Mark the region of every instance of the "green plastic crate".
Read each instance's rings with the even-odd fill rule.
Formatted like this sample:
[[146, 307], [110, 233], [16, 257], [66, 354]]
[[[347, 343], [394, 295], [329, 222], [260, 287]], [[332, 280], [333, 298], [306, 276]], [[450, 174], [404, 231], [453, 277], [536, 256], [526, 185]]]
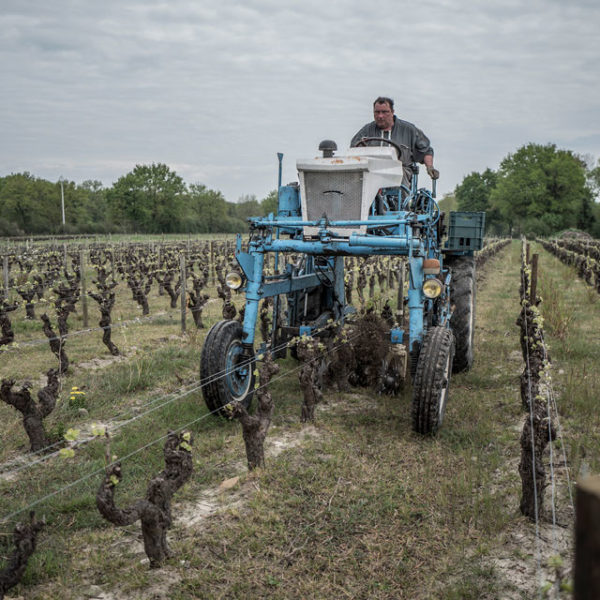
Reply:
[[446, 243], [446, 248], [452, 250], [480, 250], [483, 246], [483, 242], [485, 222], [485, 212], [459, 212], [451, 211], [450, 215], [448, 231], [448, 239]]

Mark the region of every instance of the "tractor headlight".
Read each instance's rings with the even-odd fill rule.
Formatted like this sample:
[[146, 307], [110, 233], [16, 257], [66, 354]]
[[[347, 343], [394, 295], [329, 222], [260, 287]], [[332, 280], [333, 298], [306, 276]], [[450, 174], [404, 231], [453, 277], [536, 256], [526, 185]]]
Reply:
[[243, 282], [242, 276], [237, 272], [231, 272], [226, 275], [225, 282], [228, 287], [233, 290], [237, 290], [242, 286]]
[[436, 278], [430, 278], [425, 281], [423, 287], [423, 292], [426, 297], [431, 299], [436, 298], [441, 294], [444, 288], [443, 284]]

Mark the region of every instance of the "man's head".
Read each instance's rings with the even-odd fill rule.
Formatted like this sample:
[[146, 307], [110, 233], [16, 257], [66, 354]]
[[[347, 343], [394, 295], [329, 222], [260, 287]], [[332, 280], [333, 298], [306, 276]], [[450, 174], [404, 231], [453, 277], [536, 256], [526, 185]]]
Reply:
[[375, 101], [373, 106], [374, 114], [374, 119], [377, 127], [383, 130], [389, 130], [393, 127], [394, 121], [394, 111], [393, 109], [394, 103], [391, 98], [383, 97], [378, 97]]

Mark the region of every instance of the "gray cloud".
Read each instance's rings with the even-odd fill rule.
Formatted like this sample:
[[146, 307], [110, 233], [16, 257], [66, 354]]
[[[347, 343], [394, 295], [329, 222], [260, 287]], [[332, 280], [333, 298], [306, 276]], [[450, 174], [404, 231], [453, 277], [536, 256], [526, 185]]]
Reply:
[[497, 167], [501, 158], [525, 142], [553, 142], [576, 151], [600, 155], [599, 6], [594, 2], [512, 1], [477, 3], [425, 0], [416, 10], [413, 4], [385, 1], [372, 6], [355, 0], [289, 2], [261, 0], [207, 2], [111, 1], [100, 3], [62, 0], [29, 3], [5, 1], [0, 19], [3, 137], [0, 161], [3, 173], [25, 171], [55, 180], [61, 175], [76, 181], [92, 178], [109, 185], [137, 163], [166, 162], [189, 182], [197, 181], [223, 191], [230, 201], [245, 193], [263, 196], [276, 185], [276, 151], [285, 152], [285, 181], [295, 179], [294, 158], [314, 155], [320, 138], [334, 138], [342, 149], [356, 130], [369, 119], [372, 99], [382, 93], [396, 98], [397, 114], [419, 125], [432, 139], [441, 176], [438, 190], [449, 193], [470, 171]]

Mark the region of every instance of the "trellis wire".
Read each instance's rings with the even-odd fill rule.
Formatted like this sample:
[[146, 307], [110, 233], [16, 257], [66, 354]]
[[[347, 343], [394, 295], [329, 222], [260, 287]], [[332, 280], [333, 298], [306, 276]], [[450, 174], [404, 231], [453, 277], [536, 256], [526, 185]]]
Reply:
[[[39, 505], [43, 502], [58, 495], [63, 492], [68, 490], [102, 472], [117, 462], [125, 461], [166, 438], [168, 434], [161, 436], [125, 455], [118, 460], [95, 470], [60, 488], [51, 492], [40, 498], [0, 519], [0, 524], [7, 523], [16, 516]], [[175, 429], [176, 433], [184, 430], [212, 415], [217, 413], [221, 409], [217, 408]], [[299, 365], [270, 381], [275, 381], [288, 376], [300, 369], [303, 365]], [[323, 355], [326, 355], [350, 341], [350, 339], [342, 342], [338, 345], [327, 350]], [[198, 389], [207, 384], [225, 376], [225, 371], [220, 376], [204, 383]], [[137, 420], [141, 415], [131, 420], [132, 421]], [[312, 360], [320, 359], [320, 357], [316, 357]], [[171, 402], [179, 398], [172, 398]]]
[[[161, 404], [154, 406], [150, 409], [120, 423], [115, 427], [110, 430], [113, 432], [139, 419], [192, 393], [201, 389], [226, 375], [226, 370], [224, 369], [205, 379], [205, 381], [198, 386], [199, 379], [190, 384], [191, 389], [180, 388], [175, 391], [150, 401], [138, 408], [142, 408], [146, 406], [150, 406], [168, 397], [173, 396], [171, 399]], [[6, 476], [10, 476], [44, 462], [59, 455], [59, 451], [51, 453], [45, 454], [49, 449], [59, 446], [63, 444], [63, 440], [59, 440], [53, 444], [35, 452], [34, 454], [44, 454], [43, 458], [38, 460], [29, 462], [10, 471], [2, 471], [1, 469], [12, 463], [3, 463], [0, 467], [0, 472]], [[77, 447], [82, 446], [98, 438], [94, 436], [82, 440], [78, 440]], [[121, 413], [112, 418], [107, 421], [103, 421], [101, 425], [108, 425], [120, 419], [123, 413]], [[268, 351], [275, 352], [281, 350], [289, 344], [286, 341]], [[252, 358], [239, 363], [238, 367], [242, 367], [247, 366], [256, 360]], [[314, 331], [316, 335], [327, 329], [327, 325]], [[339, 345], [332, 348], [325, 355], [341, 346]], [[173, 394], [184, 391], [178, 395]], [[281, 376], [274, 378], [278, 380]], [[351, 339], [353, 338], [349, 338], [346, 343]]]

